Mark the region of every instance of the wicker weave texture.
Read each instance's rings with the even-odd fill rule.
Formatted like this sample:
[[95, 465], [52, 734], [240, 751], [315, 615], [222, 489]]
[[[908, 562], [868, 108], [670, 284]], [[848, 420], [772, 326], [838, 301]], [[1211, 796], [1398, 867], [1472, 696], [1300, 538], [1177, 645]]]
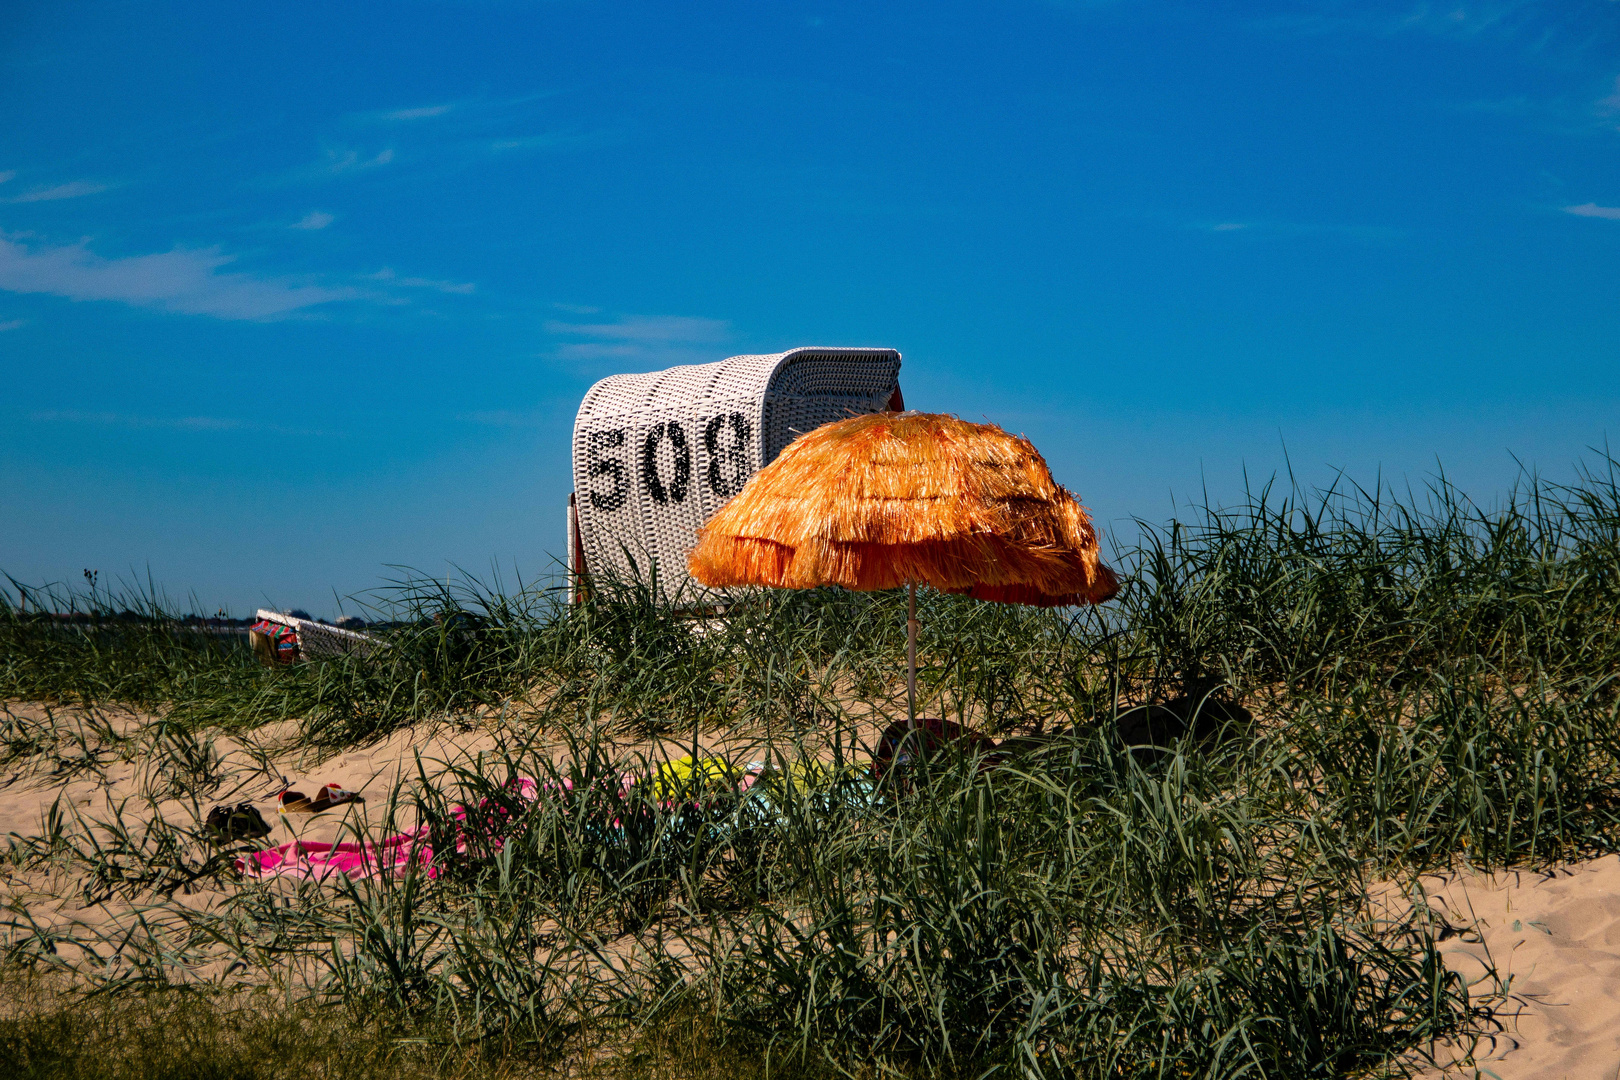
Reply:
[[884, 409], [897, 387], [901, 356], [895, 349], [806, 347], [774, 354], [738, 356], [714, 363], [682, 366], [651, 373], [609, 376], [595, 384], [584, 397], [574, 428], [573, 465], [581, 545], [589, 568], [647, 580], [655, 568], [663, 593], [674, 598], [687, 583], [686, 558], [703, 523], [797, 436], [832, 421]]
[[372, 635], [316, 622], [289, 614], [260, 608], [256, 614], [257, 619], [291, 627], [297, 634], [299, 656], [303, 659], [351, 654], [369, 655], [386, 646], [386, 642]]

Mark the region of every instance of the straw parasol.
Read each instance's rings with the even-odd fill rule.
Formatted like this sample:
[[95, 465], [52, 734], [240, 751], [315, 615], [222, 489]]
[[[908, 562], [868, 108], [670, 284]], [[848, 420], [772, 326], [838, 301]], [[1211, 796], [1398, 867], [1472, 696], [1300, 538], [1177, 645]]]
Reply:
[[1099, 561], [1098, 541], [1088, 516], [1073, 495], [1057, 484], [1033, 444], [992, 424], [974, 424], [948, 415], [907, 412], [868, 414], [824, 425], [792, 442], [706, 523], [687, 561], [692, 576], [709, 587], [764, 586], [801, 589], [833, 584], [864, 592], [908, 586], [908, 714], [915, 720], [916, 584], [993, 601], [1050, 606], [1101, 603], [1118, 592], [1117, 577]]

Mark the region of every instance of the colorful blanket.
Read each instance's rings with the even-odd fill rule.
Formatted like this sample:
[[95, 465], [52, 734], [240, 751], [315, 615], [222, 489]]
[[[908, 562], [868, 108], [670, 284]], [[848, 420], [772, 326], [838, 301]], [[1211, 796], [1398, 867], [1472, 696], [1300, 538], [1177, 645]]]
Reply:
[[[373, 841], [330, 843], [296, 841], [247, 854], [234, 861], [237, 871], [254, 878], [288, 876], [321, 882], [334, 873], [356, 880], [411, 867], [423, 868], [431, 879], [441, 872], [433, 863], [435, 852], [431, 842], [431, 826], [425, 824], [416, 830]], [[470, 810], [460, 804], [451, 810], [455, 825], [455, 846], [458, 853], [465, 853], [468, 846], [467, 821]], [[514, 793], [523, 803], [531, 803], [538, 797], [539, 787], [533, 779], [522, 776], [513, 782]], [[493, 813], [499, 815], [503, 811], [484, 798], [476, 809], [486, 819]], [[500, 842], [498, 836], [492, 841], [498, 850]]]
[[[332, 843], [296, 841], [249, 853], [235, 860], [236, 870], [251, 878], [285, 876], [322, 882], [335, 873], [355, 881], [415, 867], [436, 879], [441, 869], [436, 865], [431, 826], [423, 825], [419, 829], [378, 840]], [[663, 764], [649, 778], [661, 806], [673, 810], [678, 794], [691, 790], [694, 775], [711, 782], [735, 779], [739, 791], [747, 791], [759, 777], [759, 767], [753, 767], [739, 776], [737, 770], [721, 759], [710, 757], [695, 759], [689, 755]], [[474, 822], [493, 850], [500, 849], [499, 827], [510, 814], [486, 797], [474, 809], [460, 804], [452, 809], [456, 853], [466, 854]], [[530, 777], [519, 777], [510, 784], [517, 801], [527, 805], [537, 800], [543, 791], [574, 788], [571, 780], [541, 783]], [[630, 773], [621, 774], [619, 796], [623, 800], [640, 778]]]

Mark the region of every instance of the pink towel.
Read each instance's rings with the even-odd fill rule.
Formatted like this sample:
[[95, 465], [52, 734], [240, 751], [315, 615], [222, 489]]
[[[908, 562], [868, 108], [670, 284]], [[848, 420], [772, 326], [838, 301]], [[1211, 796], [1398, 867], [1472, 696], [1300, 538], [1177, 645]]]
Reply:
[[[357, 880], [413, 866], [424, 868], [430, 878], [437, 878], [440, 869], [433, 865], [434, 851], [430, 841], [431, 828], [425, 825], [413, 832], [399, 834], [377, 841], [348, 842], [335, 844], [297, 841], [250, 853], [234, 862], [236, 869], [250, 878], [289, 876], [321, 882], [333, 873]], [[524, 804], [535, 802], [543, 787], [530, 777], [518, 777], [509, 785]], [[477, 810], [484, 815], [483, 831], [494, 833], [492, 826], [501, 824], [507, 815], [501, 806], [490, 807], [487, 797], [479, 802]], [[463, 827], [469, 811], [463, 804], [451, 809], [456, 826], [456, 852], [465, 853], [469, 844]], [[626, 798], [639, 777], [626, 772], [620, 776], [620, 799]], [[738, 791], [747, 791], [760, 776], [757, 768], [748, 770], [737, 783]], [[560, 783], [561, 789], [572, 791], [572, 781], [565, 778]], [[495, 835], [490, 843], [498, 851], [502, 841]], [[547, 780], [544, 790], [556, 790], [557, 785]], [[667, 809], [675, 808], [672, 800], [661, 803]]]
[[[439, 868], [433, 865], [434, 851], [429, 841], [431, 827], [424, 825], [417, 830], [376, 841], [345, 842], [336, 844], [296, 841], [248, 854], [234, 861], [236, 869], [250, 877], [292, 876], [321, 882], [334, 872], [352, 879], [369, 878], [379, 873], [415, 866], [425, 868], [430, 878], [438, 877]], [[532, 778], [518, 777], [511, 785], [517, 797], [525, 803], [533, 802], [538, 796], [539, 787]], [[456, 851], [465, 852], [469, 844], [462, 826], [468, 815], [468, 808], [459, 804], [451, 812], [456, 821]], [[478, 804], [478, 810], [498, 820], [506, 816], [502, 808], [496, 805], [493, 815], [487, 798]], [[498, 850], [501, 841], [496, 837], [492, 842]]]

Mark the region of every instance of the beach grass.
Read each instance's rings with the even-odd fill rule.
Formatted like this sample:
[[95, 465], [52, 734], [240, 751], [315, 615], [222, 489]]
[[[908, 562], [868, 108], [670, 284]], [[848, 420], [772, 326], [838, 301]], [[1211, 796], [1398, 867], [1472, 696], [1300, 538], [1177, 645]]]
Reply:
[[[365, 599], [391, 646], [372, 655], [264, 669], [239, 638], [205, 632], [144, 591], [127, 595], [13, 589], [0, 604], [0, 699], [49, 705], [0, 717], [0, 760], [17, 780], [95, 776], [115, 761], [141, 761], [147, 798], [94, 821], [66, 807], [11, 840], [5, 868], [16, 881], [72, 881], [73, 917], [43, 918], [15, 901], [7, 911], [0, 1059], [17, 1076], [283, 1076], [358, 1068], [374, 1075], [875, 1076], [1326, 1077], [1399, 1074], [1489, 1028], [1479, 1000], [1439, 959], [1450, 926], [1421, 902], [1420, 874], [1457, 867], [1538, 866], [1613, 850], [1620, 833], [1620, 478], [1604, 457], [1568, 485], [1534, 479], [1482, 507], [1440, 479], [1424, 490], [1258, 488], [1238, 506], [1196, 508], [1115, 554], [1126, 587], [1106, 608], [1052, 612], [923, 595], [920, 682], [925, 711], [1009, 741], [994, 759], [965, 742], [922, 756], [898, 779], [873, 781], [864, 739], [903, 709], [904, 596], [826, 591], [753, 594], [704, 619], [644, 581], [597, 581], [589, 602], [571, 606], [557, 585], [502, 587], [405, 575]], [[222, 789], [218, 740], [268, 731], [305, 754], [335, 754], [403, 730], [498, 728], [493, 751], [414, 769], [388, 794], [380, 831], [433, 823], [439, 871], [315, 885], [241, 879], [202, 835], [200, 818]], [[750, 791], [695, 773], [678, 788], [623, 784], [720, 733], [733, 768], [771, 766]], [[456, 852], [452, 803], [500, 810]], [[550, 793], [531, 804], [512, 796], [518, 776]], [[113, 723], [111, 706], [139, 709], [144, 724]]]

